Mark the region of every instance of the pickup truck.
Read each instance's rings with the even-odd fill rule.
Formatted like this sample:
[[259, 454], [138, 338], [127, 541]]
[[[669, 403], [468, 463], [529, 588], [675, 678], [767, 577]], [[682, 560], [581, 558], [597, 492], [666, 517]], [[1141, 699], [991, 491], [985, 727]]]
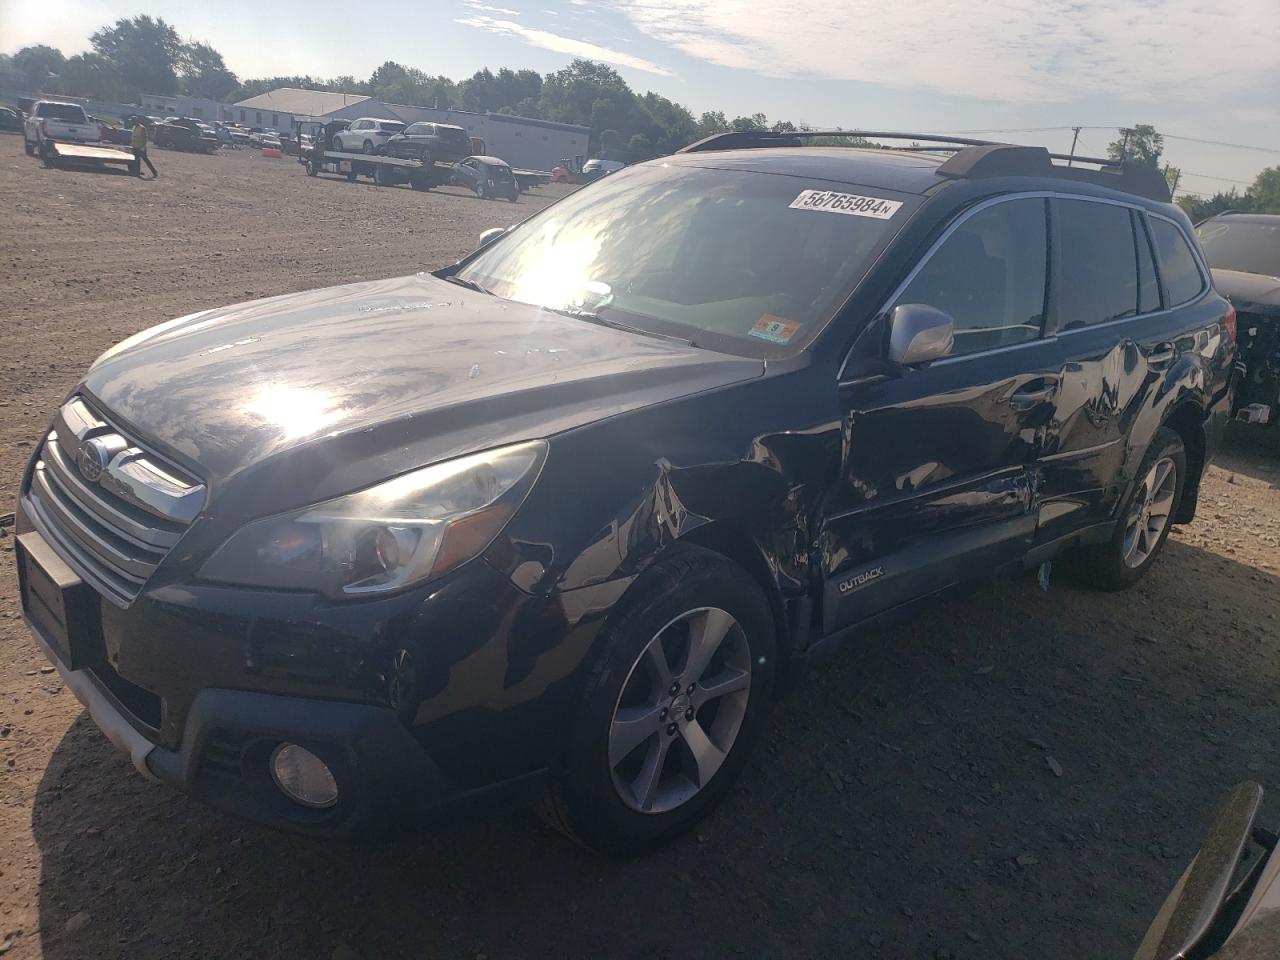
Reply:
[[49, 101], [37, 101], [25, 121], [23, 129], [24, 145], [27, 154], [44, 153], [44, 145], [51, 141], [87, 143], [96, 143], [100, 138], [99, 126], [90, 120], [80, 104]]

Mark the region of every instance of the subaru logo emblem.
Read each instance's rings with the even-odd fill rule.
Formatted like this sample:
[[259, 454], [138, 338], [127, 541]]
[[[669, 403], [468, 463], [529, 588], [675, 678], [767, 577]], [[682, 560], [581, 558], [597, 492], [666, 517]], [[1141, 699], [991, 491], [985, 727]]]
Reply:
[[90, 483], [97, 483], [111, 460], [111, 453], [106, 443], [98, 438], [94, 438], [82, 445], [77, 456], [77, 465], [82, 476]]

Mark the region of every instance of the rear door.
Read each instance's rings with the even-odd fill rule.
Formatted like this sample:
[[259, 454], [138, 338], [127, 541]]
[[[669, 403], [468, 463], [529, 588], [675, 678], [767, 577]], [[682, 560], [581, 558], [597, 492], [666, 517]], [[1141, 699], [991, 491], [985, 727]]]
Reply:
[[1022, 557], [1034, 533], [1032, 472], [1052, 417], [1058, 375], [1054, 343], [1043, 338], [1049, 283], [1048, 196], [1028, 193], [987, 201], [969, 209], [950, 225], [885, 306], [921, 302], [950, 313], [957, 325], [953, 355], [897, 377], [861, 372], [850, 363], [839, 387], [844, 437], [841, 474], [823, 507], [824, 627], [829, 632]]
[[1046, 544], [1091, 524], [1106, 522], [1122, 489], [1128, 437], [1145, 411], [1149, 410], [1163, 370], [1172, 362], [1175, 350], [1144, 213], [1139, 206], [1091, 197], [1058, 195], [1053, 203], [1059, 281], [1053, 309], [1062, 375], [1053, 421], [1046, 436], [1037, 474], [1038, 500], [1037, 544]]

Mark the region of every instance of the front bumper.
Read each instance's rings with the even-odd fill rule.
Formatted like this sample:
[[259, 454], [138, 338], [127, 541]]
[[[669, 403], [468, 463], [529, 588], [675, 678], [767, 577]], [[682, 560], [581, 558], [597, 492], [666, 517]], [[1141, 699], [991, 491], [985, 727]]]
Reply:
[[[468, 792], [447, 780], [392, 711], [370, 705], [314, 700], [237, 690], [209, 689], [201, 691], [190, 708], [182, 742], [175, 750], [161, 746], [140, 733], [114, 696], [89, 669], [71, 669], [59, 659], [37, 625], [27, 619], [34, 640], [110, 742], [126, 754], [141, 775], [179, 787], [219, 810], [284, 830], [323, 836], [375, 835], [467, 799]], [[339, 802], [329, 809], [310, 809], [288, 800], [272, 782], [268, 765], [272, 750], [282, 742], [301, 744], [322, 758], [333, 772], [339, 787]]]
[[[567, 620], [562, 596], [529, 596], [485, 560], [476, 559], [442, 580], [406, 594], [362, 603], [334, 603], [315, 595], [209, 585], [160, 571], [127, 607], [91, 594], [91, 637], [64, 663], [60, 644], [41, 634], [40, 620], [27, 618], [38, 644], [97, 724], [145, 776], [173, 784], [217, 808], [278, 828], [325, 836], [379, 833], [400, 822], [475, 810], [479, 798], [497, 800], [541, 786], [576, 700], [576, 672], [599, 625], [598, 617]], [[342, 796], [335, 807], [317, 811], [286, 800], [269, 777], [269, 756], [280, 742], [302, 743], [334, 770]], [[42, 536], [20, 497], [17, 521], [19, 536]]]

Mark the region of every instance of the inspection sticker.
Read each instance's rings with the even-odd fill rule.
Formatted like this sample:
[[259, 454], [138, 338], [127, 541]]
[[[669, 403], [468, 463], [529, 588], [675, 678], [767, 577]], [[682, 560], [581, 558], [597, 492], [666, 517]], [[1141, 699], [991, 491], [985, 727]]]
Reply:
[[789, 204], [789, 208], [824, 211], [886, 220], [892, 217], [903, 204], [899, 201], [821, 190], [804, 190]]
[[791, 321], [772, 315], [764, 314], [748, 332], [750, 336], [778, 344], [787, 344], [801, 327], [801, 322]]

